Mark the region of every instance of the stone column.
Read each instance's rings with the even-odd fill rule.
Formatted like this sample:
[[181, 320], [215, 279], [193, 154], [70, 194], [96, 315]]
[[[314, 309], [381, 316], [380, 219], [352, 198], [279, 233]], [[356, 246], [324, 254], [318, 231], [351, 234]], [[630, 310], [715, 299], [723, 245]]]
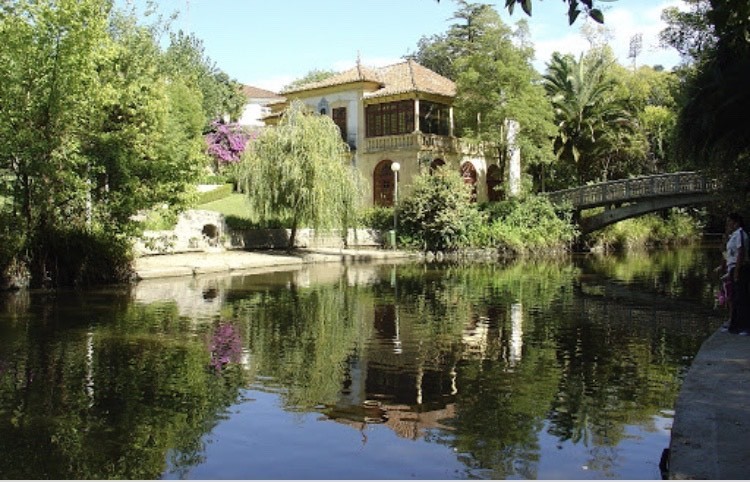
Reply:
[[420, 102], [418, 98], [417, 97], [414, 101], [414, 117], [415, 115], [414, 122], [415, 132], [419, 132], [420, 130], [420, 120], [419, 122], [420, 114]]
[[514, 120], [506, 120], [506, 139], [508, 147], [508, 190], [509, 196], [514, 197], [520, 195], [521, 183], [521, 161], [520, 150], [516, 143], [516, 137], [520, 127], [518, 122]]

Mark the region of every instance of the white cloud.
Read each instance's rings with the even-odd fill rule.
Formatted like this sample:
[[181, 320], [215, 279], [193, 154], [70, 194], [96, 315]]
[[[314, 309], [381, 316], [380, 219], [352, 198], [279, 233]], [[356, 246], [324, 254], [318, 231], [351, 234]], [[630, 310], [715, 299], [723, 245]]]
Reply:
[[[638, 65], [661, 65], [668, 69], [673, 67], [679, 63], [679, 55], [672, 49], [664, 49], [659, 46], [659, 33], [667, 26], [661, 19], [662, 10], [671, 6], [680, 6], [681, 2], [672, 0], [641, 8], [620, 6], [620, 2], [614, 2], [612, 7], [605, 11], [605, 27], [611, 38], [609, 42], [621, 65], [631, 65], [633, 60], [629, 56], [631, 39], [639, 33], [642, 39], [641, 50], [636, 59]], [[555, 27], [551, 24], [542, 23], [537, 25], [531, 24], [532, 36], [536, 53], [535, 67], [542, 73], [553, 52], [570, 53], [576, 56], [589, 49], [589, 43], [580, 32], [580, 26], [576, 31], [560, 35], [560, 27]], [[587, 22], [593, 24], [592, 20], [580, 21], [578, 23], [582, 26]]]

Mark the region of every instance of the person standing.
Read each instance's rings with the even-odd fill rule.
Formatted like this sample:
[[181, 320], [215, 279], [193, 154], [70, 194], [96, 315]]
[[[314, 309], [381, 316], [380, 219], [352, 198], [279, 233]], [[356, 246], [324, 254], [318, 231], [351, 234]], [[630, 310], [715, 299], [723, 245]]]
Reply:
[[727, 232], [731, 233], [726, 246], [726, 265], [728, 278], [730, 282], [731, 304], [730, 324], [725, 331], [746, 336], [750, 333], [750, 296], [747, 291], [750, 280], [748, 249], [750, 245], [750, 238], [745, 231], [743, 218], [738, 213], [732, 212], [727, 217]]

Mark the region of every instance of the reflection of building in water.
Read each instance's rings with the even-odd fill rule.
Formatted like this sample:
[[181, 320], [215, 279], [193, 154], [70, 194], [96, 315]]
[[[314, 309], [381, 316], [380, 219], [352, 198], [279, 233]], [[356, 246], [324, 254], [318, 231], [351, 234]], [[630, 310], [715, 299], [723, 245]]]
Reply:
[[521, 303], [513, 303], [511, 306], [510, 318], [511, 316], [511, 333], [509, 343], [509, 356], [506, 358], [510, 366], [514, 367], [521, 361], [523, 344], [523, 311]]
[[178, 315], [196, 320], [209, 319], [219, 314], [224, 300], [224, 293], [230, 282], [230, 277], [202, 276], [198, 277], [185, 277], [143, 280], [136, 284], [131, 291], [136, 302], [147, 304], [169, 302], [176, 304]]
[[369, 342], [361, 351], [361, 356], [349, 360], [346, 380], [338, 403], [327, 411], [325, 415], [338, 422], [362, 430], [369, 424], [385, 424], [401, 437], [412, 439], [424, 436], [426, 431], [434, 429], [451, 429], [443, 421], [455, 417], [453, 399], [457, 392], [456, 383], [456, 360], [444, 354], [437, 356], [420, 343], [419, 336], [413, 333], [403, 333], [400, 324], [398, 306], [393, 304], [378, 304], [371, 309], [373, 331]]
[[368, 321], [373, 328], [369, 341], [360, 352], [360, 356], [349, 360], [346, 380], [338, 403], [325, 414], [335, 421], [363, 430], [369, 424], [385, 424], [401, 437], [414, 438], [424, 436], [426, 431], [433, 429], [450, 430], [450, 419], [455, 416], [455, 398], [460, 388], [457, 378], [457, 367], [460, 360], [496, 360], [513, 369], [522, 361], [523, 343], [523, 307], [521, 303], [489, 306], [484, 313], [471, 315], [461, 334], [459, 345], [452, 349], [425, 343], [420, 332], [415, 332], [416, 324], [400, 319], [398, 304], [385, 303], [372, 306], [372, 318]]
[[179, 315], [197, 320], [204, 320], [219, 314], [221, 307], [227, 300], [227, 294], [237, 289], [241, 294], [233, 296], [244, 296], [245, 291], [273, 288], [308, 287], [323, 283], [336, 283], [344, 276], [349, 285], [372, 283], [380, 279], [381, 271], [389, 268], [390, 264], [382, 264], [372, 263], [360, 265], [349, 265], [330, 263], [300, 266], [291, 265], [274, 267], [274, 272], [265, 268], [260, 272], [234, 272], [230, 274], [208, 274], [197, 276], [148, 279], [140, 281], [131, 290], [136, 302], [147, 304], [169, 302], [176, 304]]
[[486, 316], [474, 316], [471, 321], [464, 329], [462, 336], [462, 341], [465, 348], [465, 352], [473, 358], [485, 359], [489, 346], [490, 318]]
[[392, 345], [392, 349], [395, 354], [400, 354], [402, 351], [398, 313], [395, 305], [391, 304], [389, 305], [376, 305], [374, 309], [374, 320], [375, 336], [377, 340], [385, 345], [388, 344]]
[[428, 431], [435, 430], [453, 430], [450, 426], [442, 422], [455, 418], [455, 405], [451, 403], [442, 408], [425, 411], [414, 410], [410, 405], [381, 403], [372, 401], [367, 401], [360, 406], [341, 408], [337, 407], [327, 413], [328, 417], [338, 422], [363, 432], [371, 424], [384, 424], [400, 437], [412, 440], [425, 436]]

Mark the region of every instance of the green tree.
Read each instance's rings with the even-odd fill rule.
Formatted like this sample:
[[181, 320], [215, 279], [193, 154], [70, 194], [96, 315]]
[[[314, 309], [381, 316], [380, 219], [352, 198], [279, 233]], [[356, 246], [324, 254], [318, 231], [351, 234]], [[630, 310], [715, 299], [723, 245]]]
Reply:
[[189, 185], [196, 180], [201, 170], [207, 163], [201, 134], [204, 120], [201, 114], [201, 93], [177, 79], [171, 79], [159, 74], [162, 55], [152, 29], [137, 25], [134, 17], [123, 14], [114, 14], [110, 27], [114, 44], [111, 50], [111, 60], [100, 68], [102, 100], [97, 112], [97, 123], [87, 137], [87, 154], [96, 180], [92, 195], [100, 222], [112, 224], [114, 229], [132, 233], [135, 226], [130, 220], [133, 215], [158, 203], [168, 203], [175, 211], [185, 206], [190, 199]]
[[[84, 137], [95, 122], [99, 97], [98, 70], [108, 55], [107, 21], [109, 3], [100, 0], [27, 2], [22, 0], [7, 6], [0, 17], [0, 91], [0, 169], [4, 181], [0, 195], [11, 200], [10, 218], [6, 222], [27, 239], [26, 250], [34, 250], [28, 243], [40, 244], [44, 230], [62, 225], [83, 225], [86, 220], [86, 195], [90, 169], [84, 153]], [[44, 266], [37, 276], [45, 277]], [[42, 259], [44, 253], [31, 253]]]
[[458, 8], [451, 19], [456, 21], [451, 25], [446, 33], [421, 38], [418, 43], [417, 52], [404, 56], [413, 59], [420, 64], [456, 82], [460, 71], [456, 64], [459, 58], [469, 55], [479, 48], [478, 42], [483, 38], [487, 31], [495, 28], [495, 22], [499, 22], [498, 25], [503, 31], [507, 30], [494, 9], [489, 5], [478, 3], [471, 3], [464, 0], [457, 0]]
[[[201, 132], [204, 121], [200, 111], [202, 96], [179, 79], [162, 76], [163, 54], [156, 39], [157, 28], [137, 26], [134, 16], [114, 11], [109, 0], [89, 0], [31, 1], [21, 0], [5, 7], [0, 18], [0, 96], [0, 196], [5, 202], [2, 238], [12, 240], [13, 251], [2, 255], [31, 263], [32, 282], [37, 285], [87, 279], [122, 281], [127, 272], [127, 236], [138, 232], [133, 215], [158, 203], [169, 203], [175, 210], [189, 201], [190, 185], [205, 164]], [[60, 273], [61, 266], [68, 266], [76, 273]], [[69, 266], [73, 258], [80, 260], [80, 266]], [[85, 266], [98, 256], [100, 262]]]
[[498, 164], [504, 172], [508, 159], [511, 122], [517, 122], [518, 130], [514, 142], [521, 152], [526, 168], [549, 162], [552, 157], [552, 140], [555, 134], [552, 108], [539, 81], [539, 77], [532, 65], [533, 49], [526, 47], [517, 47], [518, 39], [524, 37], [524, 26], [520, 26], [520, 32], [514, 32], [503, 24], [497, 12], [491, 9], [485, 9], [475, 22], [484, 33], [474, 41], [472, 49], [456, 60], [456, 65], [459, 72], [457, 79], [456, 118], [460, 133], [494, 147]]
[[515, 30], [503, 24], [499, 15], [490, 5], [473, 3], [461, 0], [453, 17], [456, 21], [445, 34], [420, 39], [417, 52], [410, 56], [423, 65], [455, 81], [457, 85], [456, 112], [456, 124], [461, 135], [482, 141], [492, 146], [499, 166], [504, 170], [507, 162], [509, 121], [516, 121], [520, 129], [515, 140], [516, 146], [520, 148], [527, 170], [540, 173], [544, 171], [542, 165], [552, 160], [551, 141], [555, 134], [551, 107], [539, 82], [538, 75], [531, 64], [533, 51], [528, 42], [528, 28], [525, 22], [519, 22]]
[[660, 41], [662, 45], [673, 47], [679, 52], [685, 62], [691, 62], [702, 58], [706, 52], [712, 51], [716, 45], [716, 40], [713, 30], [707, 21], [707, 15], [710, 10], [710, 0], [682, 0], [691, 10], [682, 10], [675, 6], [666, 8], [662, 13], [662, 19], [668, 26], [660, 32]]
[[170, 34], [170, 44], [165, 53], [164, 68], [170, 78], [178, 79], [201, 92], [203, 109], [205, 116], [205, 128], [214, 120], [229, 116], [230, 120], [235, 121], [239, 118], [246, 102], [241, 90], [241, 85], [219, 69], [213, 61], [205, 54], [203, 42], [192, 34], [187, 34], [182, 31]]
[[[750, 122], [747, 113], [750, 108], [750, 92], [747, 88], [750, 83], [750, 5], [744, 0], [710, 0], [706, 2], [692, 2], [694, 9], [689, 17], [672, 17], [673, 23], [663, 36], [681, 52], [685, 52], [695, 61], [693, 70], [688, 73], [684, 98], [677, 124], [678, 155], [688, 159], [697, 169], [706, 169], [724, 181], [725, 193], [735, 201], [745, 202], [750, 192], [750, 162]], [[677, 28], [686, 28], [684, 38], [669, 36]]]
[[570, 55], [554, 53], [544, 77], [544, 85], [554, 107], [555, 119], [559, 131], [555, 141], [555, 154], [560, 161], [557, 174], [563, 187], [566, 183], [581, 183], [607, 176], [606, 156], [613, 153], [635, 130], [636, 125], [626, 100], [614, 94], [618, 86], [618, 82], [611, 73], [613, 62], [608, 54], [600, 50], [594, 50], [586, 56], [582, 56], [577, 60]]
[[623, 79], [621, 95], [629, 100], [633, 111], [637, 116], [639, 131], [645, 138], [647, 150], [639, 169], [630, 173], [634, 174], [639, 171], [648, 172], [672, 172], [686, 167], [674, 157], [674, 132], [678, 112], [677, 97], [679, 89], [679, 78], [677, 74], [646, 66], [642, 66], [633, 72], [620, 67], [618, 76]]
[[342, 142], [338, 128], [330, 118], [308, 112], [304, 104], [295, 100], [285, 112], [278, 126], [263, 132], [247, 153], [244, 165], [240, 166], [241, 174], [251, 204], [262, 222], [279, 217], [291, 219], [291, 235], [289, 241], [289, 250], [294, 247], [297, 229], [304, 224], [316, 230], [331, 228], [347, 228], [354, 222], [355, 202], [359, 197], [359, 182], [354, 168], [350, 165], [348, 147]]

